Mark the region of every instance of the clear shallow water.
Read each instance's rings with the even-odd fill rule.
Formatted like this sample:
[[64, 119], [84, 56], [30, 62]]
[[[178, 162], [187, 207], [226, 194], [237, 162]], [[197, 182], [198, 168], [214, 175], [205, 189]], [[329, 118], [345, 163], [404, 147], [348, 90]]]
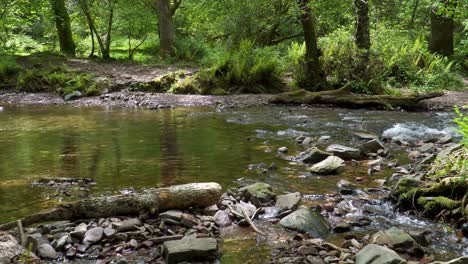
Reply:
[[[452, 133], [451, 113], [418, 113], [350, 110], [326, 108], [313, 109], [270, 107], [226, 110], [218, 112], [210, 108], [171, 109], [152, 111], [116, 109], [111, 110], [57, 107], [6, 107], [0, 114], [0, 222], [6, 222], [57, 205], [58, 199], [50, 197], [57, 191], [52, 188], [32, 188], [30, 182], [42, 177], [68, 177], [91, 178], [97, 183], [81, 195], [108, 195], [129, 188], [146, 188], [193, 182], [215, 181], [226, 187], [235, 187], [239, 178], [264, 181], [272, 184], [279, 194], [283, 191], [299, 191], [306, 194], [323, 194], [336, 191], [336, 183], [342, 178], [365, 177], [364, 186], [372, 186], [374, 180], [385, 177], [386, 173], [367, 176], [367, 168], [361, 167], [347, 170], [343, 175], [303, 178], [304, 167], [291, 164], [276, 157], [276, 149], [282, 146], [289, 146], [291, 155], [302, 151], [302, 147], [294, 145], [294, 137], [304, 134], [314, 137], [328, 135], [332, 137], [331, 142], [353, 145], [352, 131], [366, 130], [380, 135], [384, 132], [391, 137], [400, 137], [413, 140], [443, 133]], [[274, 162], [278, 165], [278, 170], [264, 174], [248, 170], [248, 165], [261, 162], [268, 165]], [[399, 216], [391, 215], [378, 222], [389, 226], [399, 222]], [[409, 220], [407, 227], [416, 225]], [[235, 254], [226, 255], [235, 259]]]

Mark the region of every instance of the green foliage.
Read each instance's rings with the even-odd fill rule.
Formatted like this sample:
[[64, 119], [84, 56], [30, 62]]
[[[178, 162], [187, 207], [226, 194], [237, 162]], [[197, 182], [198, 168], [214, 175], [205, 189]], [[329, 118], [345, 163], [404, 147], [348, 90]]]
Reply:
[[19, 72], [20, 68], [16, 61], [14, 57], [10, 55], [0, 53], [0, 80], [5, 80], [7, 83], [9, 79], [15, 76]]
[[27, 69], [19, 73], [18, 78], [17, 87], [18, 91], [27, 92], [53, 92], [61, 96], [64, 96], [77, 91], [81, 92], [84, 96], [93, 96], [101, 94], [103, 88], [103, 84], [96, 83], [89, 74], [81, 74], [69, 71], [64, 67], [58, 67], [50, 69]]
[[[462, 141], [463, 144], [467, 147], [468, 147], [468, 116], [463, 113], [458, 107], [454, 107], [456, 108], [454, 110], [457, 116], [458, 117], [454, 118], [454, 121], [458, 126], [457, 132], [461, 134], [463, 138]], [[464, 108], [468, 108], [468, 106], [464, 106]]]
[[198, 77], [203, 84], [210, 86], [234, 87], [231, 92], [255, 93], [276, 92], [283, 90], [283, 85], [280, 76], [279, 61], [278, 56], [273, 49], [267, 48], [255, 48], [254, 41], [244, 40], [240, 44], [238, 49], [225, 52], [223, 55], [213, 62], [212, 67], [200, 73]]

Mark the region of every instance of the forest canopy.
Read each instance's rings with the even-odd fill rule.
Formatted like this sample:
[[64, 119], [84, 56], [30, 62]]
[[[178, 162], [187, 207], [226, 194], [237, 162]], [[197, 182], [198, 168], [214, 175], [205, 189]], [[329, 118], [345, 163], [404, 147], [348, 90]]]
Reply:
[[87, 57], [105, 60], [130, 60], [145, 64], [186, 65], [201, 67], [198, 80], [206, 85], [225, 87], [238, 87], [233, 91], [262, 93], [284, 91], [284, 86], [314, 91], [336, 89], [350, 83], [354, 92], [368, 94], [399, 94], [399, 87], [419, 91], [463, 88], [461, 76], [466, 74], [468, 66], [468, 3], [464, 0], [410, 0], [406, 1], [342, 0], [313, 1], [307, 0], [225, 0], [221, 1], [191, 0], [0, 0], [0, 51], [2, 58], [0, 74], [5, 76], [14, 63], [10, 56], [24, 56], [40, 52], [61, 53], [68, 56]]

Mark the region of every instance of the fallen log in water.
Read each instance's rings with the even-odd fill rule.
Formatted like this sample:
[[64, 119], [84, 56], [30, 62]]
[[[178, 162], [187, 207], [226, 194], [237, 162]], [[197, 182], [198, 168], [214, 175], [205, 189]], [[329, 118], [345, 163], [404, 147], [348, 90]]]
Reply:
[[[141, 193], [92, 198], [64, 204], [55, 209], [26, 217], [21, 220], [24, 226], [42, 222], [80, 219], [99, 218], [128, 215], [137, 215], [142, 212], [147, 212], [154, 213], [171, 209], [185, 209], [191, 207], [207, 207], [216, 203], [220, 198], [222, 191], [222, 187], [217, 183], [194, 183], [190, 184], [172, 186], [167, 188], [153, 189], [146, 190]], [[14, 228], [17, 224], [17, 221], [0, 225], [0, 230], [6, 230]]]
[[304, 90], [299, 90], [290, 92], [282, 93], [274, 97], [270, 101], [270, 103], [277, 104], [330, 104], [344, 107], [359, 108], [364, 108], [373, 107], [387, 109], [399, 108], [410, 109], [422, 108], [419, 102], [423, 100], [442, 96], [443, 92], [434, 92], [422, 94], [410, 94], [398, 96], [388, 95], [362, 95], [352, 94], [350, 85], [347, 85], [342, 88], [337, 90], [316, 92], [311, 92]]

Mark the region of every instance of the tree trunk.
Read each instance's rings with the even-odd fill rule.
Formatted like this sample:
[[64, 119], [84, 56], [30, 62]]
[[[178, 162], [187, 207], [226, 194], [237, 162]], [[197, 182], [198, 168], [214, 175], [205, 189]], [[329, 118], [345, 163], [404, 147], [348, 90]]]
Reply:
[[429, 40], [429, 49], [431, 52], [440, 54], [445, 56], [449, 56], [454, 53], [453, 40], [453, 35], [454, 27], [453, 18], [448, 16], [444, 14], [438, 14], [434, 8], [431, 12], [431, 36]]
[[[139, 213], [146, 212], [155, 213], [171, 209], [186, 209], [192, 207], [198, 207], [202, 208], [210, 206], [216, 203], [219, 199], [221, 195], [222, 189], [220, 185], [216, 183], [194, 183], [192, 184], [177, 185], [166, 188], [154, 189], [149, 189], [137, 194], [118, 195], [103, 197], [92, 198], [66, 204], [62, 205], [55, 209], [26, 217], [22, 221], [24, 226], [42, 222], [68, 220], [102, 218], [116, 216], [138, 215]], [[16, 226], [16, 221], [9, 223], [0, 225], [0, 230], [7, 230]]]
[[75, 56], [75, 44], [73, 40], [69, 15], [65, 5], [65, 0], [51, 0], [52, 8], [54, 13], [55, 21], [56, 26], [59, 38], [61, 52], [67, 55], [71, 56]]
[[103, 52], [103, 59], [110, 59], [110, 52], [111, 38], [113, 22], [114, 12], [115, 7], [117, 0], [115, 0], [109, 2], [109, 16], [108, 21], [106, 38], [105, 43], [105, 48]]
[[441, 96], [443, 95], [443, 93], [435, 92], [419, 95], [404, 95], [400, 96], [382, 95], [359, 95], [350, 93], [351, 87], [349, 84], [338, 90], [315, 92], [310, 92], [303, 90], [299, 90], [280, 94], [271, 99], [269, 103], [278, 104], [317, 104], [336, 105], [341, 107], [358, 108], [371, 108], [388, 109], [401, 108], [411, 110], [420, 109], [422, 106], [418, 103], [423, 100]]
[[356, 20], [355, 27], [356, 25], [355, 38], [355, 42], [356, 46], [360, 49], [369, 50], [371, 45], [370, 37], [369, 20], [369, 8], [367, 0], [354, 0], [355, 11], [356, 15]]
[[305, 79], [303, 84], [299, 84], [308, 90], [315, 91], [319, 91], [326, 90], [327, 88], [325, 76], [321, 68], [319, 57], [321, 52], [318, 50], [317, 39], [314, 22], [312, 16], [310, 7], [308, 5], [310, 0], [298, 0], [298, 3], [301, 10], [300, 19], [303, 29], [304, 36], [306, 48], [305, 60], [304, 65], [304, 74]]
[[160, 39], [160, 53], [163, 55], [173, 55], [174, 51], [173, 47], [175, 38], [175, 30], [173, 22], [172, 12], [170, 6], [170, 0], [156, 0], [156, 6], [158, 14], [159, 37]]

